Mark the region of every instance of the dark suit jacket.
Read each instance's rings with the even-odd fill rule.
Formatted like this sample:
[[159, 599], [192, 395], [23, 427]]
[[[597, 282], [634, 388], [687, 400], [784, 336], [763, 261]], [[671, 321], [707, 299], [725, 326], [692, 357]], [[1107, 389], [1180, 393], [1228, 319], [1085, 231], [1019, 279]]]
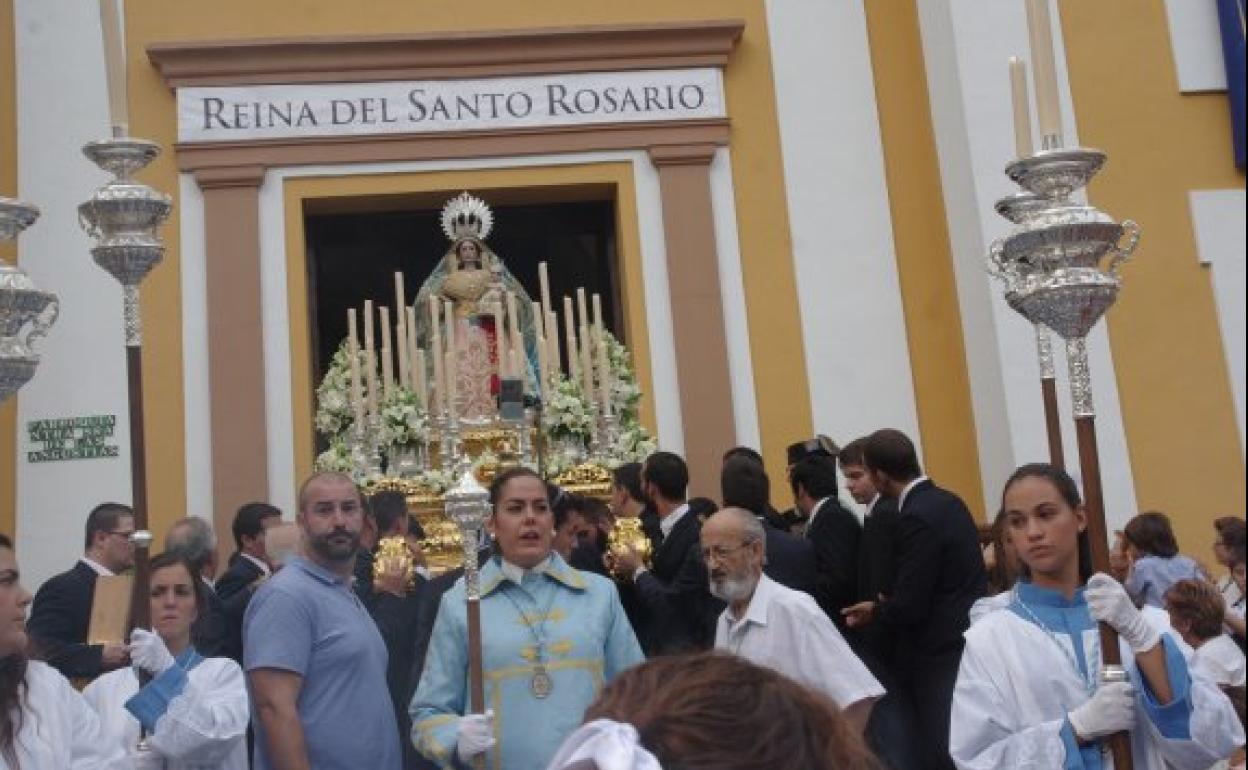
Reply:
[[925, 480], [914, 487], [906, 497], [897, 522], [896, 535], [897, 575], [891, 596], [876, 606], [875, 621], [891, 630], [898, 640], [897, 658], [915, 671], [925, 664], [923, 659], [942, 658], [957, 661], [963, 646], [963, 634], [969, 626], [969, 611], [972, 604], [986, 593], [986, 576], [975, 523], [963, 500]]
[[47, 580], [38, 590], [35, 596], [27, 628], [38, 653], [52, 666], [68, 678], [94, 678], [103, 672], [101, 660], [102, 645], [86, 645], [97, 573], [83, 561], [78, 561], [74, 567]]
[[[896, 547], [898, 520], [900, 516], [895, 499], [879, 497], [865, 519], [859, 549], [857, 581], [857, 601], [878, 601], [881, 595], [887, 597], [893, 594], [897, 570]], [[847, 637], [854, 649], [886, 688], [892, 679], [891, 670], [894, 662], [895, 636], [891, 630], [878, 623], [871, 623]]]
[[813, 513], [805, 535], [813, 546], [817, 571], [815, 598], [819, 605], [840, 630], [844, 631], [842, 609], [854, 603], [857, 595], [858, 554], [862, 528], [854, 514], [844, 507], [836, 497], [825, 500]]
[[246, 609], [254, 592], [253, 584], [264, 574], [261, 569], [249, 560], [241, 557], [232, 560], [229, 567], [214, 584], [215, 593], [224, 611], [227, 635], [222, 654], [242, 664], [242, 625]]
[[713, 644], [714, 622], [724, 605], [709, 594], [707, 570], [701, 558], [699, 537], [701, 524], [695, 515], [686, 512], [652, 555], [652, 569], [641, 574], [634, 582], [643, 617], [638, 634], [644, 650], [650, 655], [707, 649]]
[[763, 571], [768, 577], [784, 586], [814, 596], [817, 580], [817, 573], [814, 548], [811, 542], [791, 534], [787, 531], [774, 526], [770, 520], [761, 517], [766, 539], [765, 547], [766, 559]]
[[[206, 657], [228, 657], [241, 661], [241, 616], [236, 606], [241, 600], [245, 601], [248, 597], [236, 593], [228, 605], [219, 596], [213, 587], [206, 584], [200, 584], [205, 596], [204, 607], [192, 627], [191, 632], [192, 642], [197, 652]], [[235, 632], [233, 618], [237, 613], [239, 624], [237, 647], [234, 642]]]

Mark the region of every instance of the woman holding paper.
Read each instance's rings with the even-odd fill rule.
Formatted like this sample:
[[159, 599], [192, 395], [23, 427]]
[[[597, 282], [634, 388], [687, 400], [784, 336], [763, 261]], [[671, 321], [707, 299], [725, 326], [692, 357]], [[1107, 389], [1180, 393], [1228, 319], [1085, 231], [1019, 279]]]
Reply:
[[[135, 667], [116, 670], [92, 682], [82, 694], [99, 715], [106, 743], [131, 757], [133, 768], [246, 770], [248, 766], [245, 735], [249, 719], [248, 695], [239, 664], [228, 658], [203, 658], [191, 644], [191, 628], [206, 601], [198, 577], [189, 561], [169, 551], [152, 558], [149, 601], [153, 630], [135, 629], [131, 634], [130, 654]], [[137, 751], [142, 729], [146, 734], [147, 752]], [[141, 686], [139, 673], [152, 677]]]

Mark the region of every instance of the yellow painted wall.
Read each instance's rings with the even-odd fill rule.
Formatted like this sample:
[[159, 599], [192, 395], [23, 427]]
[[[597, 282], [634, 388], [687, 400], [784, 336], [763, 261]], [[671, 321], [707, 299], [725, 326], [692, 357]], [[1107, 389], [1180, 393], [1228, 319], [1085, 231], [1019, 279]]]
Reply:
[[1163, 0], [1061, 0], [1061, 21], [1081, 142], [1107, 151], [1110, 162], [1089, 189], [1091, 201], [1117, 217], [1131, 217], [1143, 226], [1143, 239], [1134, 260], [1124, 268], [1124, 290], [1107, 319], [1138, 502], [1142, 510], [1159, 509], [1173, 518], [1181, 549], [1212, 564], [1213, 518], [1245, 514], [1245, 473], [1210, 272], [1198, 262], [1188, 194], [1193, 189], [1245, 188], [1245, 175], [1233, 165], [1229, 111], [1225, 94], [1183, 95], [1178, 88]]
[[984, 519], [976, 433], [951, 249], [947, 228], [938, 158], [930, 110], [916, 0], [876, 0], [866, 3], [868, 33], [883, 146], [897, 263], [926, 471], [942, 485], [960, 494], [977, 518]]
[[[223, 0], [213, 3], [169, 3], [162, 0], [129, 0], [127, 18], [133, 132], [170, 147], [176, 132], [173, 97], [141, 51], [150, 42], [251, 38], [526, 28], [737, 18], [745, 19], [745, 31], [725, 73], [726, 96], [733, 123], [732, 148], [739, 235], [764, 454], [773, 468], [782, 466], [786, 444], [811, 432], [811, 417], [786, 213], [782, 166], [763, 0], [638, 0], [625, 4], [586, 3], [576, 0], [518, 3], [507, 0], [481, 0], [467, 14], [457, 0], [377, 0], [363, 5], [312, 0]], [[158, 329], [148, 348], [149, 360], [158, 361], [150, 375], [148, 418], [152, 446], [167, 447], [151, 469], [154, 519], [182, 505], [183, 475], [181, 369], [177, 239], [176, 226], [166, 232], [171, 247], [164, 266], [147, 281], [145, 324]], [[144, 178], [164, 191], [176, 192], [175, 170], [165, 157]]]
[[[17, 136], [14, 8], [13, 0], [0, 0], [0, 197], [15, 197], [17, 193]], [[15, 538], [16, 504], [16, 452], [17, 446], [16, 423], [16, 397], [11, 397], [0, 405], [0, 532]], [[16, 260], [17, 250], [11, 245], [0, 246], [0, 259], [11, 261]]]

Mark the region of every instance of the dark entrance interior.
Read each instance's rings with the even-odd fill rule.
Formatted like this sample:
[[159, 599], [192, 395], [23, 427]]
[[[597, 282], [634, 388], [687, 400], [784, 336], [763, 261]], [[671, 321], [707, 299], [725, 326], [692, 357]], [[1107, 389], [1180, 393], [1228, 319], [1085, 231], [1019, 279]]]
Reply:
[[[307, 202], [304, 213], [308, 259], [314, 386], [320, 382], [336, 348], [347, 335], [347, 308], [362, 309], [365, 299], [393, 307], [395, 271], [404, 273], [407, 305], [414, 302], [418, 290], [450, 246], [440, 227], [441, 206], [460, 190], [414, 196]], [[616, 217], [613, 186], [559, 190], [469, 190], [492, 207], [495, 226], [486, 242], [536, 301], [539, 297], [538, 263], [547, 261], [553, 302], [562, 319], [562, 296], [574, 296], [577, 286], [601, 294], [605, 325], [620, 337], [616, 251]]]

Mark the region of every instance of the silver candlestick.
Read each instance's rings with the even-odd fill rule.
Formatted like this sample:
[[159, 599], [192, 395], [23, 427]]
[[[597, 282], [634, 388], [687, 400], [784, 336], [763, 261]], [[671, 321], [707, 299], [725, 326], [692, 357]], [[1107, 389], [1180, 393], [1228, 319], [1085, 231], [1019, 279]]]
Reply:
[[[0, 404], [34, 377], [40, 358], [32, 344], [45, 335], [59, 314], [59, 301], [55, 294], [39, 290], [25, 272], [15, 265], [0, 260]], [[36, 221], [40, 212], [35, 206], [12, 199], [0, 197], [0, 242], [14, 240], [24, 230]], [[23, 337], [22, 332], [28, 325], [29, 329]]]

